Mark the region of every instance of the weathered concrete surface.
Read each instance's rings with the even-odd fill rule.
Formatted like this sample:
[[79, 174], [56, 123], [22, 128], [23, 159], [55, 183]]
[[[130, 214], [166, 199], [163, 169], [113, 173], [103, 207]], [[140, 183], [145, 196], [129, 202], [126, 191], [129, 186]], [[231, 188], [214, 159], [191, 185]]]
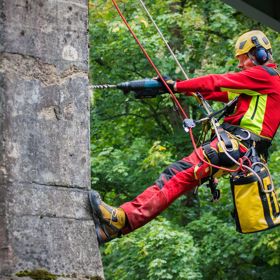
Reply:
[[0, 279], [30, 279], [30, 277], [18, 277], [20, 271], [32, 272], [43, 269], [61, 279], [95, 279], [104, 279], [102, 265], [88, 203], [87, 194], [90, 184], [89, 127], [88, 61], [87, 20], [87, 0], [13, 0], [0, 0]]

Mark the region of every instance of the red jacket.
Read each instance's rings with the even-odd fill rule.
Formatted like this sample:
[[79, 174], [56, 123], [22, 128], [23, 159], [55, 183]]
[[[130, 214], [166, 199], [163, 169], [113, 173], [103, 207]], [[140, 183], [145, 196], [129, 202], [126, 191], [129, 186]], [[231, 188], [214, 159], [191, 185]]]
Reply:
[[176, 83], [177, 91], [187, 93], [197, 91], [201, 93], [205, 99], [223, 102], [227, 102], [239, 94], [238, 101], [234, 113], [223, 120], [226, 122], [243, 128], [249, 130], [258, 135], [272, 139], [276, 132], [280, 123], [280, 79], [279, 75], [276, 71], [276, 64], [269, 64], [265, 66], [259, 65], [237, 73], [219, 74], [208, 75]]

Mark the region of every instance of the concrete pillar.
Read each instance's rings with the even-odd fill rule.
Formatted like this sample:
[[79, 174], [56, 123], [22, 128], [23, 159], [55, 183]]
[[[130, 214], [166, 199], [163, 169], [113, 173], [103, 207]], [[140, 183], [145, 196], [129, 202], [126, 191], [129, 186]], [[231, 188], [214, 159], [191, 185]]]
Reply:
[[104, 279], [102, 265], [88, 203], [87, 193], [90, 186], [89, 123], [88, 62], [88, 44], [87, 29], [88, 11], [87, 0], [0, 0], [0, 279], [40, 279], [44, 280], [55, 279]]

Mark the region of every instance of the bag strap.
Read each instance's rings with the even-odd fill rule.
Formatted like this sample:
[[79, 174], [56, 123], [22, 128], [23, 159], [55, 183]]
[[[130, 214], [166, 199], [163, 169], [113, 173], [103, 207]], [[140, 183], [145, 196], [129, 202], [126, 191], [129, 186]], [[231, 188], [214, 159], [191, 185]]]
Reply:
[[270, 67], [263, 65], [262, 64], [262, 68], [271, 75], [274, 76], [278, 75], [279, 77], [280, 75], [280, 73], [278, 69]]
[[231, 141], [227, 134], [226, 130], [224, 130], [221, 126], [219, 127], [218, 128], [218, 132], [221, 138], [225, 145], [227, 151], [231, 151], [233, 150], [233, 146]]

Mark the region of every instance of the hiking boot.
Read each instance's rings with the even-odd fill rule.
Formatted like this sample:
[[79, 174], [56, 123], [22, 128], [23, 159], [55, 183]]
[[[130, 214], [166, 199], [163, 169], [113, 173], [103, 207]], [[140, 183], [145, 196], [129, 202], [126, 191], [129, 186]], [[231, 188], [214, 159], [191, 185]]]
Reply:
[[119, 230], [112, 230], [109, 225], [105, 224], [101, 224], [98, 222], [95, 223], [96, 234], [99, 245], [103, 244], [110, 241], [111, 240], [121, 236], [121, 231]]
[[95, 222], [96, 228], [96, 232], [99, 243], [101, 244], [111, 240], [121, 235], [121, 231], [125, 226], [126, 218], [124, 210], [121, 208], [115, 208], [108, 205], [102, 201], [100, 196], [98, 192], [94, 191], [89, 191], [89, 197], [90, 203], [93, 213], [93, 217]]

